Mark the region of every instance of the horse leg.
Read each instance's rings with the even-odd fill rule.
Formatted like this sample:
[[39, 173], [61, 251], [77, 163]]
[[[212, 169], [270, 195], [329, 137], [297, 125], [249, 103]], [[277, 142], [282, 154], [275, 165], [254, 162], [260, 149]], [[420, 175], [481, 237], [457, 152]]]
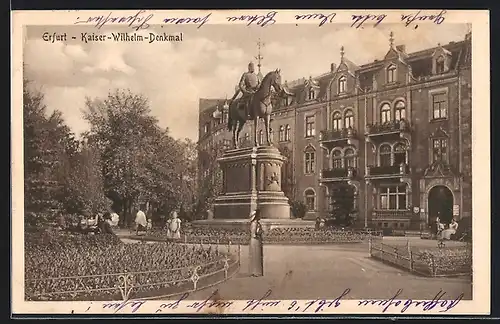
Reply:
[[236, 132], [237, 134], [237, 128], [235, 127], [233, 127], [232, 132], [233, 148], [236, 149], [238, 148], [237, 143], [237, 137]]
[[237, 138], [238, 143], [239, 141], [240, 136], [239, 138], [239, 136], [243, 128], [244, 124], [244, 122], [240, 120], [239, 122], [238, 120], [238, 125]]
[[265, 119], [264, 117], [266, 132], [266, 137], [268, 146], [271, 146], [272, 144], [270, 138], [270, 118], [271, 118], [270, 114], [266, 114]]
[[254, 146], [257, 147], [259, 146], [257, 138], [257, 130], [259, 118], [257, 115], [258, 114], [255, 114], [254, 119]]

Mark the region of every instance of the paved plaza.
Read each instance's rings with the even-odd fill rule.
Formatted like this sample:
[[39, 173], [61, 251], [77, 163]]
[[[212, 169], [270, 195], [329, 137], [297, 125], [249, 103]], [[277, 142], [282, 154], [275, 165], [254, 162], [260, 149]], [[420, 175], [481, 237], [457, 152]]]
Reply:
[[[272, 292], [271, 299], [308, 299], [337, 297], [347, 288], [351, 288], [347, 299], [383, 299], [392, 297], [399, 289], [403, 290], [398, 298], [431, 299], [441, 290], [447, 293], [443, 298], [454, 299], [463, 292], [465, 299], [472, 299], [472, 285], [469, 278], [460, 277], [456, 278], [431, 278], [418, 276], [375, 260], [369, 257], [367, 242], [358, 244], [320, 245], [264, 245], [264, 277], [255, 278], [248, 275], [248, 246], [241, 246], [241, 266], [240, 271], [227, 281], [215, 287], [205, 289], [191, 294], [189, 299], [205, 299], [211, 296], [214, 290], [218, 289], [222, 299], [260, 299], [270, 288]], [[412, 238], [409, 243], [416, 247], [436, 248], [436, 241]], [[406, 238], [384, 237], [384, 242], [393, 245], [401, 245], [406, 243]], [[449, 246], [463, 244], [456, 242], [448, 242]]]

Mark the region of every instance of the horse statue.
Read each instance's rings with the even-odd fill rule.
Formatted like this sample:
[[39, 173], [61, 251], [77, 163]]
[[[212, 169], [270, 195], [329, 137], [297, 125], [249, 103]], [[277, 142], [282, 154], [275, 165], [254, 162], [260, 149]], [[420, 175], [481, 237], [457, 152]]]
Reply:
[[[270, 134], [270, 125], [272, 108], [271, 99], [272, 95], [271, 86], [280, 95], [286, 92], [281, 85], [281, 80], [280, 69], [277, 69], [266, 74], [261, 83], [257, 91], [251, 95], [249, 99], [241, 105], [241, 101], [234, 100], [230, 104], [228, 120], [228, 129], [233, 133], [233, 148], [237, 149], [238, 147], [239, 135], [245, 123], [249, 119], [253, 119], [254, 123], [254, 145], [258, 147], [257, 136], [257, 129], [259, 118], [263, 118], [265, 123], [267, 145], [271, 147]], [[248, 104], [248, 110], [246, 110], [243, 104]], [[250, 118], [247, 115], [246, 111], [250, 112]]]

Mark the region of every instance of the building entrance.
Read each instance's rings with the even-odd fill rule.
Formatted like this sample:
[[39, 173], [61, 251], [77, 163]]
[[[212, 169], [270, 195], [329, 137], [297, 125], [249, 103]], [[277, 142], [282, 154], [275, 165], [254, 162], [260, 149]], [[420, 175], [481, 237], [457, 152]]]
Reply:
[[434, 222], [435, 218], [439, 216], [441, 223], [445, 224], [449, 224], [453, 217], [453, 195], [451, 191], [445, 186], [435, 186], [429, 191], [428, 198], [428, 222]]

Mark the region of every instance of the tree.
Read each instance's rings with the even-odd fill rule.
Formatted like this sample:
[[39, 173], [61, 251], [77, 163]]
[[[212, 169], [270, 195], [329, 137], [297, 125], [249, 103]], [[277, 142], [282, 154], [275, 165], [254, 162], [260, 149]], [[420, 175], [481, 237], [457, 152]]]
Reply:
[[83, 117], [91, 124], [90, 134], [101, 152], [104, 185], [107, 195], [115, 200], [115, 204], [120, 206], [125, 215], [125, 219], [130, 219], [131, 214], [138, 204], [153, 202], [159, 205], [173, 205], [179, 202], [179, 186], [180, 180], [178, 175], [179, 167], [183, 165], [185, 156], [182, 145], [171, 137], [168, 131], [160, 128], [157, 119], [150, 115], [149, 101], [143, 96], [126, 90], [119, 90], [109, 93], [106, 99], [97, 98], [93, 99], [87, 98]]
[[66, 176], [69, 172], [69, 160], [75, 149], [74, 138], [69, 129], [65, 124], [59, 111], [54, 111], [47, 119], [47, 108], [44, 102], [44, 97], [43, 93], [33, 88], [28, 80], [24, 80], [23, 86], [24, 140], [24, 164], [25, 186], [25, 210], [29, 213], [38, 213], [39, 217], [43, 213], [49, 212], [63, 208], [62, 197], [63, 199]]

